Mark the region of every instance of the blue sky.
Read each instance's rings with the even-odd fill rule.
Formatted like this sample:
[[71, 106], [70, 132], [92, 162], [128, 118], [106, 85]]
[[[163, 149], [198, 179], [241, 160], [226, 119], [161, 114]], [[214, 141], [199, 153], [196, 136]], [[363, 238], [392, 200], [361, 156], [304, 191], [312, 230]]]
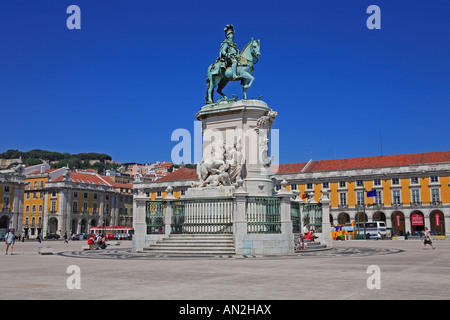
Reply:
[[[261, 57], [254, 70], [255, 82], [248, 92], [249, 99], [260, 97], [279, 114], [274, 124], [280, 135], [280, 163], [307, 162], [311, 157], [316, 160], [380, 155], [380, 129], [383, 155], [450, 150], [448, 123], [450, 116], [450, 25], [448, 21], [450, 2], [446, 0], [419, 1], [375, 0], [218, 1], [80, 0], [1, 0], [0, 8], [0, 151], [42, 149], [69, 153], [90, 152], [108, 153], [118, 162], [139, 162], [170, 161], [171, 150], [178, 143], [170, 141], [174, 129], [184, 128], [194, 133], [195, 114], [204, 104], [207, 67], [217, 58], [225, 24], [234, 24], [236, 31], [235, 41], [240, 49], [252, 38], [261, 40]], [[81, 30], [68, 30], [66, 8], [73, 3], [81, 8]], [[381, 8], [381, 30], [368, 30], [366, 8], [373, 3]], [[233, 82], [223, 90], [229, 97], [234, 93], [242, 98], [242, 88]]]

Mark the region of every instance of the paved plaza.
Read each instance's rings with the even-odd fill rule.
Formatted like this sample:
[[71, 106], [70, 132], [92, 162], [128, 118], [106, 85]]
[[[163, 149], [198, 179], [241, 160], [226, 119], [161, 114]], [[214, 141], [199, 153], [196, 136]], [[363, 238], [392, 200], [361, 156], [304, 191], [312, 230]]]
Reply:
[[[356, 299], [450, 299], [450, 240], [433, 241], [437, 250], [422, 250], [423, 244], [418, 240], [392, 240], [374, 241], [362, 240], [356, 241], [334, 242], [334, 249], [326, 251], [278, 256], [173, 256], [131, 252], [131, 241], [123, 242], [118, 246], [112, 245], [101, 251], [81, 251], [84, 242], [72, 241], [66, 244], [60, 241], [45, 241], [41, 244], [33, 241], [16, 242], [13, 255], [5, 255], [3, 242], [0, 262], [1, 272], [0, 289], [9, 295], [2, 295], [2, 299], [145, 299], [230, 300], [245, 300]], [[68, 271], [68, 266], [78, 266], [81, 289], [68, 289], [67, 281], [76, 274]], [[379, 266], [379, 288], [368, 289], [368, 283], [374, 283], [369, 266]], [[54, 255], [38, 255], [38, 247], [52, 247]]]

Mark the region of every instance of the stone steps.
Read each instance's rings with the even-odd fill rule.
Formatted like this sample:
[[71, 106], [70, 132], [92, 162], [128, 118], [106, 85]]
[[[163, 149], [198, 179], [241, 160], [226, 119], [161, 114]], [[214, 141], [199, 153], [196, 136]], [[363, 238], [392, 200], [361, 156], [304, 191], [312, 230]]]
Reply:
[[[310, 241], [305, 239], [305, 245], [306, 243], [305, 249], [307, 250], [296, 250], [296, 252], [310, 252], [326, 250], [331, 249], [327, 247], [327, 245], [322, 244], [318, 241], [316, 240], [313, 242]], [[295, 242], [297, 245], [298, 241], [298, 237], [299, 236], [295, 237]]]
[[143, 249], [147, 252], [162, 254], [207, 254], [211, 255], [222, 254], [235, 254], [233, 235], [199, 235], [172, 235], [159, 241], [152, 245]]

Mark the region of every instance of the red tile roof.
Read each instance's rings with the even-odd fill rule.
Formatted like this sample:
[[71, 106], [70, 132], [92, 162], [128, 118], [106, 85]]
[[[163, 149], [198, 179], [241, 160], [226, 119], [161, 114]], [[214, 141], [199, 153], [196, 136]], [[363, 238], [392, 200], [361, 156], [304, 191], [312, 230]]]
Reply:
[[278, 174], [295, 173], [301, 172], [306, 165], [308, 163], [295, 163], [291, 164], [282, 164], [278, 165], [278, 169], [276, 166], [271, 166], [271, 172], [275, 174], [276, 173]]
[[[102, 177], [97, 174], [89, 174], [74, 172], [70, 172], [71, 174], [71, 180], [75, 182], [82, 183], [94, 184], [99, 185], [112, 186], [111, 181], [110, 179], [106, 179]], [[63, 180], [63, 176], [59, 176], [58, 178], [54, 179], [54, 181], [61, 181]]]
[[196, 169], [182, 168], [179, 169], [157, 180], [157, 182], [164, 181], [169, 181], [188, 180], [195, 180], [199, 177], [197, 177]]
[[106, 181], [112, 186], [116, 187], [117, 188], [126, 188], [131, 189], [133, 188], [133, 184], [129, 183], [122, 183], [116, 182], [111, 179], [107, 176], [101, 176], [102, 179]]
[[450, 162], [450, 151], [444, 151], [440, 152], [420, 153], [411, 154], [395, 155], [355, 158], [330, 160], [313, 161], [305, 171], [307, 172], [339, 170], [356, 169], [369, 168], [392, 167], [410, 165], [427, 164], [447, 162]]

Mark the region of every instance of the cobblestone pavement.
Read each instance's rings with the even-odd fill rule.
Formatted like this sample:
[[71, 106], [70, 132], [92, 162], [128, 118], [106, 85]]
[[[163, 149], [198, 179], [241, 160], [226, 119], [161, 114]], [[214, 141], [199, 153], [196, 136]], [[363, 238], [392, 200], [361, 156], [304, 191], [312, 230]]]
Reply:
[[[412, 240], [405, 241], [397, 240], [371, 241], [355, 241], [335, 242], [333, 249], [325, 251], [278, 256], [199, 256], [157, 255], [153, 253], [132, 253], [131, 242], [122, 242], [120, 246], [110, 246], [105, 250], [81, 251], [82, 242], [73, 241], [66, 244], [59, 241], [48, 241], [41, 244], [32, 241], [15, 243], [14, 255], [6, 255], [1, 251], [0, 266], [1, 270], [0, 289], [9, 295], [2, 295], [2, 299], [141, 299], [236, 300], [242, 299], [259, 300], [279, 300], [328, 299], [332, 300], [375, 299], [450, 299], [450, 278], [448, 274], [450, 263], [450, 241], [444, 240], [434, 242], [437, 250], [423, 250], [422, 241]], [[80, 289], [69, 289], [76, 274], [69, 266], [75, 266], [79, 271]], [[54, 255], [38, 255], [38, 247], [52, 247]], [[372, 266], [377, 266], [379, 277], [374, 280], [375, 274]], [[380, 284], [379, 288], [369, 289], [374, 282]]]

